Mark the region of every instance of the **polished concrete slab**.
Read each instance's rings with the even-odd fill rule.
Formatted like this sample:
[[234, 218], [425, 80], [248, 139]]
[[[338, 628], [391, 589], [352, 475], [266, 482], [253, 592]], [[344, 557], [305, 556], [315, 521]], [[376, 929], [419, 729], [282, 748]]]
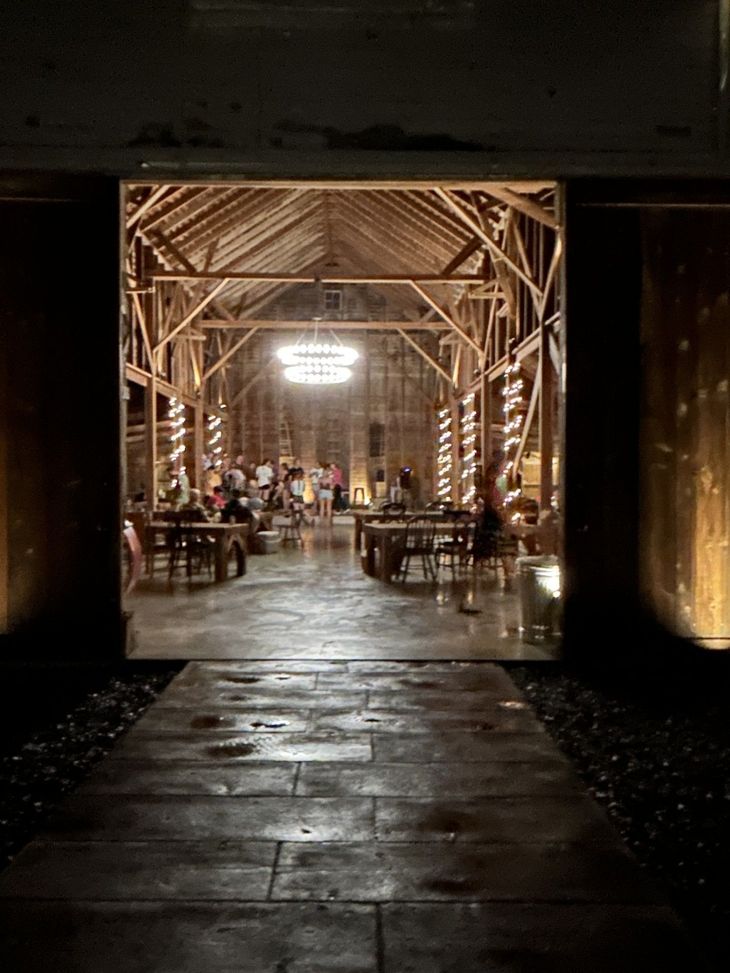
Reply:
[[[657, 973], [704, 969], [661, 891], [640, 868], [502, 669], [489, 662], [320, 660], [192, 662], [0, 877], [0, 968], [27, 973], [255, 973], [559, 973], [588, 970]], [[235, 685], [245, 700], [229, 698]]]
[[543, 659], [555, 657], [556, 646], [526, 644], [519, 636], [516, 593], [504, 590], [504, 579], [485, 569], [454, 580], [450, 569], [442, 569], [438, 584], [425, 581], [414, 571], [405, 583], [386, 584], [364, 574], [354, 544], [354, 527], [344, 519], [333, 524], [303, 528], [304, 544], [284, 547], [274, 554], [249, 556], [247, 575], [216, 584], [202, 578], [189, 584], [184, 578], [169, 583], [163, 570], [153, 579], [143, 579], [126, 605], [131, 612], [132, 654], [134, 658], [217, 659], [479, 659]]

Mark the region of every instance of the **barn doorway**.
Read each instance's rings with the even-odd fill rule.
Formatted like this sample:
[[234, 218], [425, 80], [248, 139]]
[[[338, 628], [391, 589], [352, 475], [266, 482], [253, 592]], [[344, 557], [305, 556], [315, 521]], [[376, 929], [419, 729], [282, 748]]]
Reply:
[[[553, 644], [526, 643], [518, 631], [515, 555], [557, 555], [560, 544], [562, 302], [558, 188], [553, 182], [149, 182], [123, 183], [126, 401], [123, 492], [127, 515], [144, 547], [139, 579], [127, 595], [134, 655], [186, 658], [283, 657], [349, 646], [353, 658], [543, 658], [555, 651]], [[435, 577], [418, 562], [402, 582], [403, 557], [370, 538], [384, 503], [401, 503], [407, 514], [447, 509], [455, 523], [486, 500], [498, 506], [511, 540], [485, 557], [442, 556]], [[205, 506], [221, 522], [220, 502], [230, 503], [234, 479], [257, 516], [242, 538], [209, 538], [211, 550], [172, 561], [164, 528], [186, 504]], [[288, 346], [348, 348], [358, 355], [347, 381], [332, 385], [288, 382], [277, 352]], [[280, 488], [284, 466], [304, 470], [303, 522], [291, 532], [291, 493]], [[314, 471], [332, 466], [339, 474], [332, 517], [323, 516]], [[269, 490], [257, 471], [267, 459], [275, 472]], [[283, 538], [279, 545], [261, 536], [261, 526]], [[242, 577], [239, 541], [247, 553]], [[231, 563], [220, 565], [224, 545]]]

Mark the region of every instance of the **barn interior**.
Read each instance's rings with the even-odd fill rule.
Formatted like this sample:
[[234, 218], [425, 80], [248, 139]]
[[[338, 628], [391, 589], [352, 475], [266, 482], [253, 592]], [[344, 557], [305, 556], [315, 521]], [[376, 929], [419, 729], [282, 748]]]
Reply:
[[[124, 185], [125, 392], [123, 496], [143, 545], [155, 543], [150, 523], [169, 502], [181, 468], [204, 497], [211, 463], [222, 470], [237, 457], [256, 468], [265, 458], [310, 470], [336, 462], [343, 473], [342, 493], [329, 530], [316, 519], [309, 476], [305, 498], [312, 521], [292, 545], [281, 545], [274, 558], [248, 556], [246, 576], [216, 584], [202, 573], [168, 572], [145, 555], [143, 574], [127, 600], [132, 619], [132, 652], [142, 655], [224, 657], [233, 632], [244, 626], [254, 658], [284, 644], [292, 625], [305, 619], [283, 592], [301, 587], [338, 593], [311, 623], [310, 648], [322, 650], [321, 626], [353, 639], [352, 653], [388, 652], [399, 639], [401, 654], [458, 652], [486, 657], [544, 656], [544, 647], [527, 647], [520, 637], [517, 600], [508, 570], [496, 559], [489, 570], [462, 570], [445, 563], [434, 581], [413, 570], [402, 585], [384, 584], [363, 574], [360, 542], [353, 544], [353, 521], [391, 501], [402, 501], [410, 513], [438, 503], [467, 512], [497, 479], [507, 519], [516, 526], [551, 522], [542, 536], [524, 527], [517, 554], [557, 553], [560, 500], [561, 245], [553, 181], [495, 182], [151, 182]], [[278, 350], [325, 343], [358, 353], [347, 380], [333, 385], [287, 381]], [[424, 610], [427, 626], [440, 637], [425, 638], [413, 619]], [[282, 511], [274, 511], [272, 528], [286, 534]]]

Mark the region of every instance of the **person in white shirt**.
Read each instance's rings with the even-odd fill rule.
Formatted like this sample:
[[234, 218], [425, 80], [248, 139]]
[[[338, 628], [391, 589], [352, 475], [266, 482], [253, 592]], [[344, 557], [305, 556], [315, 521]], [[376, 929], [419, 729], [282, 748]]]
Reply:
[[266, 503], [269, 499], [271, 486], [274, 476], [273, 464], [271, 459], [265, 459], [256, 469], [256, 478], [260, 492], [261, 499]]
[[319, 499], [319, 481], [323, 474], [324, 471], [322, 466], [316, 466], [310, 470], [311, 484], [314, 496], [314, 510], [317, 515], [321, 514]]

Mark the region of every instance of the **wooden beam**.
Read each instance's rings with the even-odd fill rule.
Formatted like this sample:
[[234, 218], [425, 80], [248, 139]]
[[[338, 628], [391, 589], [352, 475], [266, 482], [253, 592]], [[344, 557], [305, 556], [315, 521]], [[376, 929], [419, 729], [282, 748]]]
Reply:
[[465, 341], [475, 349], [481, 361], [482, 354], [482, 350], [480, 346], [464, 328], [459, 324], [425, 291], [415, 279], [411, 279], [410, 283], [413, 288]]
[[537, 202], [505, 186], [493, 186], [486, 192], [492, 197], [502, 202], [506, 203], [514, 209], [554, 230], [558, 230], [558, 224], [553, 214], [549, 213]]
[[399, 329], [399, 333], [404, 340], [417, 351], [417, 353], [448, 381], [452, 382], [448, 372], [434, 359], [413, 339], [408, 335], [406, 331]]
[[133, 293], [132, 298], [137, 315], [144, 346], [150, 368], [154, 370], [154, 362], [153, 351], [148, 331], [146, 318], [142, 307], [141, 300], [138, 293]]
[[161, 185], [154, 190], [126, 221], [126, 228], [129, 229], [164, 195], [171, 188], [167, 185]]
[[538, 316], [540, 321], [543, 320], [550, 292], [554, 284], [559, 267], [562, 254], [562, 238], [558, 235], [555, 241], [555, 245], [550, 264], [544, 285], [543, 294], [538, 309]]
[[454, 199], [449, 193], [437, 187], [435, 191], [440, 198], [457, 213], [465, 224], [486, 244], [492, 255], [496, 270], [497, 261], [502, 260], [530, 289], [535, 291], [538, 300], [541, 296], [541, 291], [539, 287], [499, 245], [489, 236], [458, 199]]
[[157, 474], [157, 425], [158, 421], [157, 410], [157, 382], [151, 377], [145, 389], [144, 402], [144, 431], [145, 453], [145, 494], [148, 510], [152, 510], [156, 507], [158, 485]]
[[[235, 177], [230, 179], [222, 178], [214, 184], [222, 190], [237, 188], [300, 189], [324, 189], [336, 191], [360, 191], [371, 192], [379, 190], [419, 190], [424, 192], [438, 188], [445, 188], [464, 191], [479, 190], [489, 193], [492, 187], [506, 187], [522, 193], [536, 193], [555, 188], [555, 182], [551, 180], [525, 180], [503, 181], [443, 178], [439, 179], [366, 179], [264, 179], [258, 178], [244, 179]], [[210, 189], [213, 184], [209, 181], [193, 178], [176, 180], [175, 186]], [[124, 182], [130, 188], [159, 185], [159, 179], [135, 179]]]
[[173, 328], [172, 331], [160, 340], [153, 350], [157, 353], [166, 344], [171, 340], [191, 322], [228, 284], [229, 280], [226, 278], [222, 280], [189, 311], [178, 325]]
[[280, 320], [256, 318], [229, 321], [216, 319], [203, 319], [198, 325], [204, 329], [224, 330], [256, 327], [263, 330], [284, 331], [300, 331], [312, 328], [316, 324], [320, 330], [345, 331], [374, 330], [387, 331], [398, 331], [403, 330], [432, 332], [449, 328], [448, 323], [436, 321], [367, 321], [323, 320], [317, 321], [292, 319]]
[[553, 393], [555, 372], [550, 358], [549, 341], [549, 331], [543, 322], [540, 328], [539, 372], [540, 380], [539, 415], [540, 480], [540, 510], [551, 510], [553, 487], [552, 465], [553, 457]]
[[[187, 406], [194, 407], [198, 401], [197, 397], [190, 395], [176, 387], [170, 383], [162, 379], [154, 377], [155, 382], [158, 392], [169, 398], [175, 396]], [[133, 365], [125, 364], [125, 379], [146, 388], [153, 377], [152, 375], [147, 373]]]
[[202, 280], [219, 281], [223, 278], [231, 281], [259, 283], [313, 284], [317, 283], [330, 284], [362, 283], [381, 284], [407, 284], [413, 281], [434, 285], [483, 283], [487, 278], [480, 274], [449, 275], [429, 273], [375, 274], [331, 274], [279, 273], [244, 271], [237, 272], [225, 270], [219, 272], [159, 271], [149, 275], [152, 280], [171, 281]]
[[203, 375], [203, 382], [206, 382], [216, 372], [242, 347], [257, 333], [259, 329], [254, 327], [249, 331], [214, 363]]
[[540, 372], [538, 372], [535, 377], [532, 391], [527, 413], [520, 440], [515, 454], [513, 471], [516, 475], [524, 453], [540, 395]]

